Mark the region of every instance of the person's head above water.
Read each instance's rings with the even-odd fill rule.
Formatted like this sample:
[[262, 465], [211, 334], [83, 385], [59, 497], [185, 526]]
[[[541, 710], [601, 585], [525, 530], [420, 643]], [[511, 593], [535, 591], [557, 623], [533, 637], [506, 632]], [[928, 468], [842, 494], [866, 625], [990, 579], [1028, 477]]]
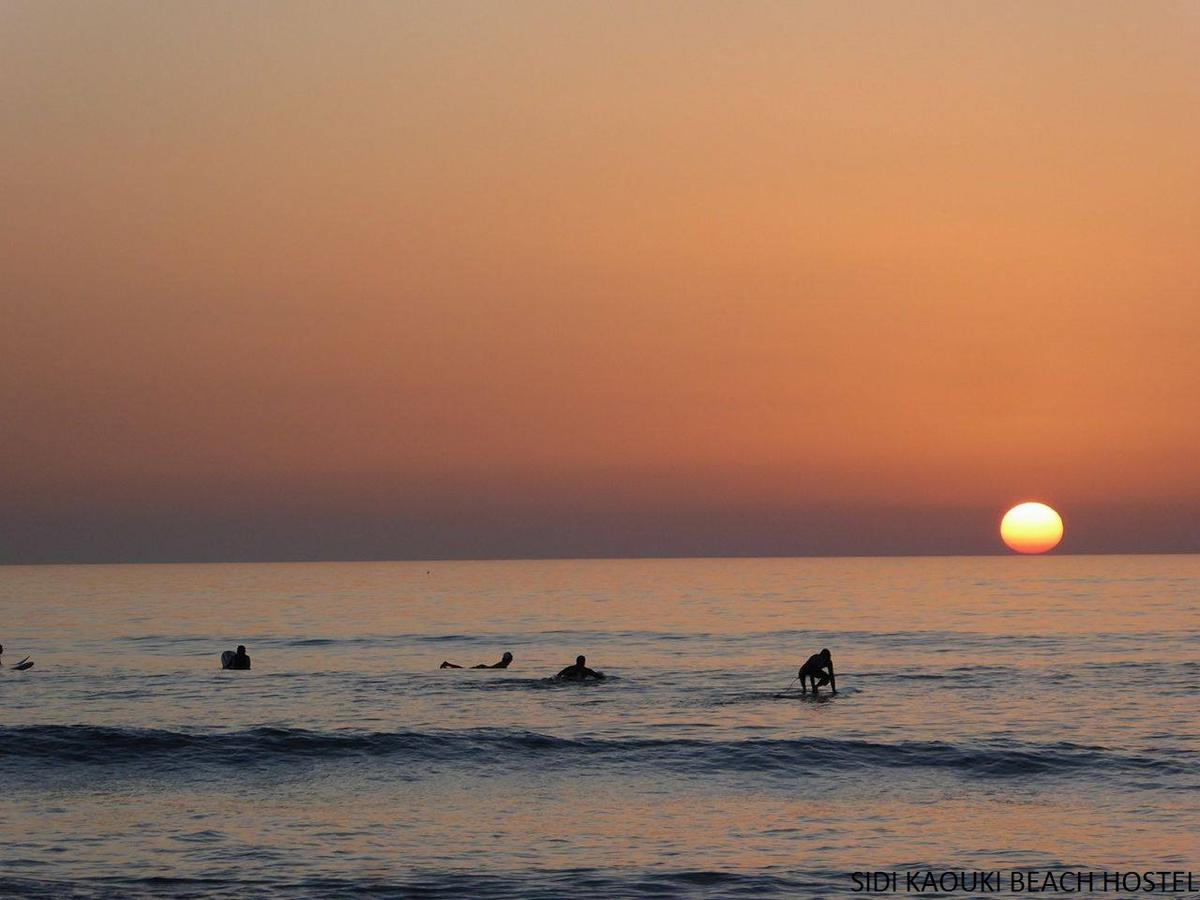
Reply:
[[237, 650], [237, 655], [246, 655], [246, 649], [244, 645], [238, 645]]
[[511, 652], [505, 651], [502, 656], [502, 661], [511, 662], [514, 658]]
[[579, 655], [576, 659], [576, 665], [582, 667], [585, 665], [586, 659], [584, 655]]
[[831, 653], [829, 649], [823, 648], [820, 652], [820, 656], [827, 659], [831, 657]]

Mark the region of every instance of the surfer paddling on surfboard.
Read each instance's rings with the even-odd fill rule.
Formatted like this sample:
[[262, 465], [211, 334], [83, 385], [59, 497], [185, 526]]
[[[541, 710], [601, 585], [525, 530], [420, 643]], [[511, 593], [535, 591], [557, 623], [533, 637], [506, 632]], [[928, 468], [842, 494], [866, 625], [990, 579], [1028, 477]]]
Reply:
[[[35, 664], [27, 656], [11, 667], [13, 670], [22, 671], [26, 670], [32, 667]], [[3, 651], [3, 645], [0, 645], [0, 659], [2, 659]], [[0, 662], [0, 668], [2, 668], [2, 662]]]
[[822, 649], [820, 653], [810, 656], [798, 672], [802, 694], [807, 694], [806, 679], [811, 681], [813, 695], [817, 695], [819, 686], [830, 684], [833, 694], [837, 694], [836, 685], [831, 654], [828, 649]]
[[[512, 653], [506, 651], [499, 662], [490, 665], [486, 664], [478, 664], [470, 668], [475, 669], [506, 669], [510, 665], [514, 658]], [[439, 668], [444, 669], [460, 669], [464, 667], [447, 661], [443, 661]]]
[[578, 655], [575, 664], [566, 667], [554, 676], [555, 680], [582, 681], [591, 678], [602, 681], [606, 676], [601, 672], [590, 669], [585, 664], [587, 659], [582, 655]]

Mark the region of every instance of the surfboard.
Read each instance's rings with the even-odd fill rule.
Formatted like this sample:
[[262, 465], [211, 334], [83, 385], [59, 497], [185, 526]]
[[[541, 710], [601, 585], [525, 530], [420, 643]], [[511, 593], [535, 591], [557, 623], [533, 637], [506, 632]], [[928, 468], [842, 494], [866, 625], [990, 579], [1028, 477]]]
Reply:
[[566, 677], [561, 677], [557, 674], [544, 680], [554, 683], [563, 684], [596, 684], [612, 679], [597, 670], [596, 675], [601, 677], [582, 677], [578, 678]]
[[34, 666], [34, 662], [26, 658], [12, 667], [13, 670], [22, 671], [26, 670]]
[[789, 700], [794, 701], [812, 703], [818, 703], [831, 702], [840, 695], [823, 694], [819, 695], [779, 694], [774, 694], [773, 699]]
[[228, 650], [222, 652], [220, 657], [222, 669], [229, 669], [236, 655], [234, 651]]

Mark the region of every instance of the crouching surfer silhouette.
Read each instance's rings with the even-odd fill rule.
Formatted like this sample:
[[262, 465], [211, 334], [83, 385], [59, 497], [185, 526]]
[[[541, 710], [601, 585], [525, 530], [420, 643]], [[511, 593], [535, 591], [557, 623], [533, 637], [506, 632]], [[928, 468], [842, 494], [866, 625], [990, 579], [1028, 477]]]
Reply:
[[575, 663], [564, 668], [553, 677], [557, 680], [581, 681], [591, 678], [602, 681], [606, 676], [601, 672], [588, 668], [585, 664], [587, 659], [582, 655], [578, 655]]
[[[512, 653], [505, 651], [499, 662], [492, 664], [478, 664], [469, 668], [478, 669], [506, 669], [510, 665], [514, 658]], [[443, 661], [439, 668], [444, 669], [460, 669], [465, 667], [447, 661]]]
[[221, 655], [221, 663], [223, 669], [247, 670], [251, 669], [251, 661], [247, 653], [244, 645], [238, 645], [236, 652], [230, 651], [224, 651]]
[[830, 651], [826, 648], [821, 650], [820, 653], [810, 656], [800, 669], [797, 676], [800, 681], [802, 694], [807, 694], [806, 679], [811, 682], [813, 695], [817, 695], [819, 686], [830, 685], [833, 693], [837, 693], [832, 659]]

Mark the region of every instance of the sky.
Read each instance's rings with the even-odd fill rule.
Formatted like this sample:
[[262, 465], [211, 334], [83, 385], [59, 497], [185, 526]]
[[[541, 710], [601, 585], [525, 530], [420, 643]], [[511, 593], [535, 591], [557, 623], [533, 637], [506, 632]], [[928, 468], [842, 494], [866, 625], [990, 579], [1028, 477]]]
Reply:
[[583, 2], [198, 3], [1, 1], [0, 29], [0, 562], [712, 555], [1000, 554], [999, 517], [1015, 502], [1041, 499], [1064, 516], [1063, 552], [1200, 552], [1200, 5], [1182, 2]]

